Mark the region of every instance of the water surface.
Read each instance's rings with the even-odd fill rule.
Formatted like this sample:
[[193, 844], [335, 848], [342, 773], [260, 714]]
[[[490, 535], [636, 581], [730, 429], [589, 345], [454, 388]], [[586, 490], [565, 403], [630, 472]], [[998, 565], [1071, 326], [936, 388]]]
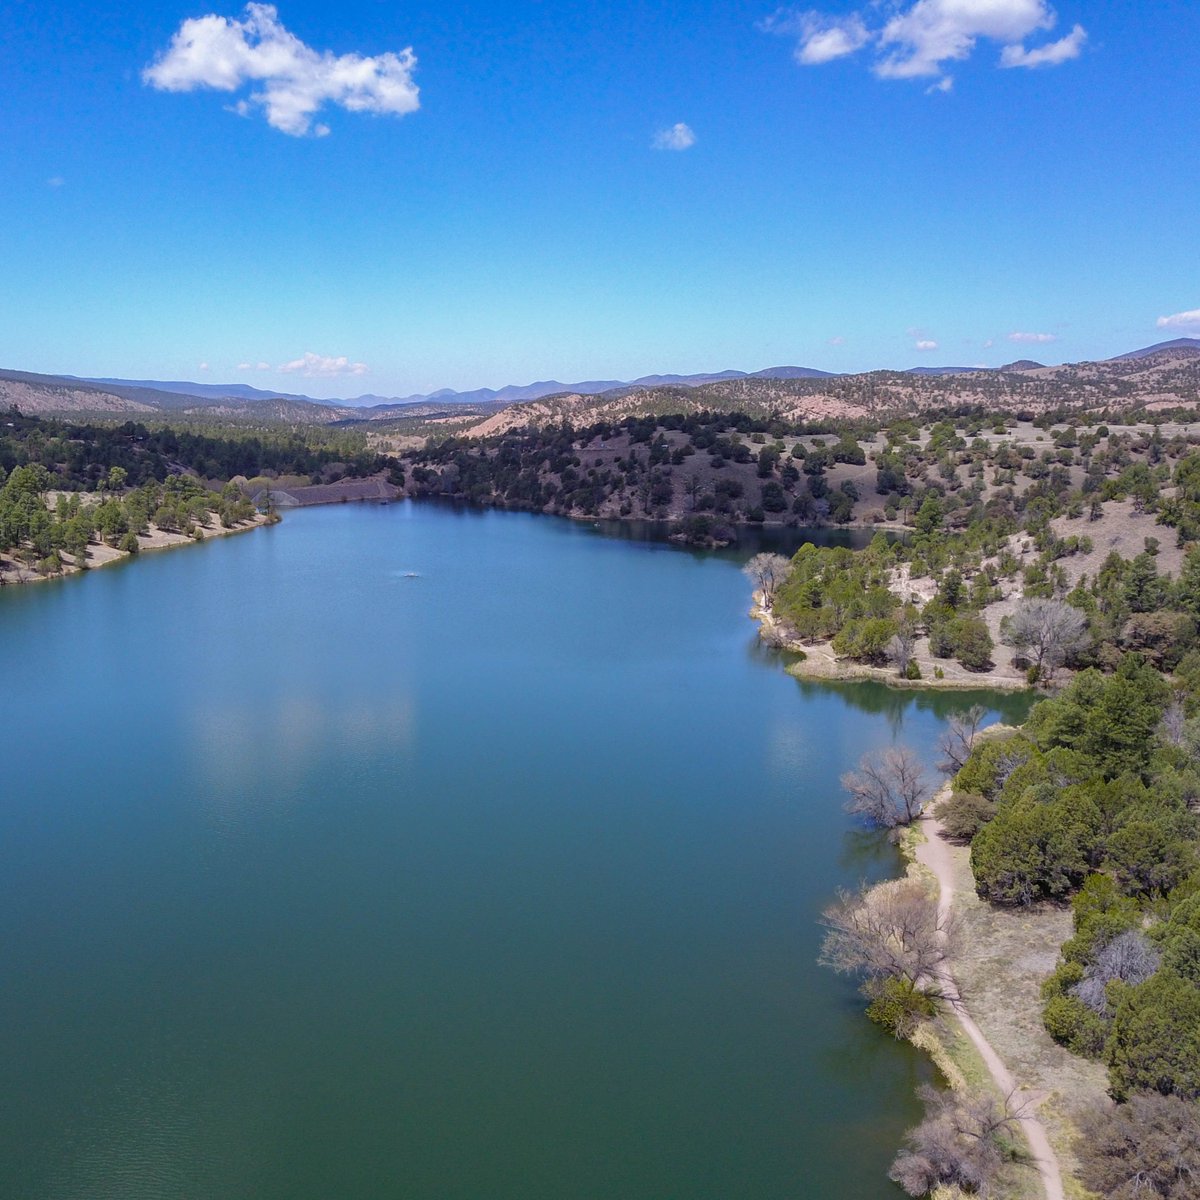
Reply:
[[842, 814], [837, 778], [864, 751], [899, 738], [930, 747], [946, 712], [974, 699], [800, 686], [756, 642], [737, 562], [530, 516], [394, 504], [289, 512], [281, 526], [0, 595], [0, 673], [7, 752], [0, 807], [0, 933], [5, 977], [0, 993], [0, 1156], [4, 1196], [62, 1198], [561, 1200], [894, 1197], [885, 1168], [916, 1107], [911, 1093], [925, 1069], [916, 1055], [866, 1023], [852, 985], [816, 968], [819, 911], [837, 887], [895, 870], [893, 852]]

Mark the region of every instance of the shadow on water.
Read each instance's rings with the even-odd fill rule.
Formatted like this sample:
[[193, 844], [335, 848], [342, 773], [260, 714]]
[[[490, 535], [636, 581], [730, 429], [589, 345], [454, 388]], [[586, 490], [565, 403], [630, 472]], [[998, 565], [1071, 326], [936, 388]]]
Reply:
[[846, 706], [870, 715], [882, 716], [897, 724], [908, 711], [928, 712], [942, 721], [964, 711], [973, 705], [979, 705], [1007, 724], [1022, 724], [1038, 697], [1032, 692], [1000, 692], [989, 690], [947, 690], [895, 688], [872, 680], [824, 681], [797, 679], [797, 685], [805, 699], [832, 694], [840, 697]]
[[584, 523], [585, 527], [603, 536], [630, 542], [666, 544], [698, 557], [716, 557], [742, 562], [759, 552], [774, 552], [790, 556], [803, 545], [838, 546], [861, 549], [869, 545], [875, 534], [873, 530], [821, 527], [739, 525], [734, 528], [736, 540], [729, 546], [716, 549], [705, 549], [670, 541], [670, 535], [677, 525], [671, 522], [640, 520], [597, 520]]

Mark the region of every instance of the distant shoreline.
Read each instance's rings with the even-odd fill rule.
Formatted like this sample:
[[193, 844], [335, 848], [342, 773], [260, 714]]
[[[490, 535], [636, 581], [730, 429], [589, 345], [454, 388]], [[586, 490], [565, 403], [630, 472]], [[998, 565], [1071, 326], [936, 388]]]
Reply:
[[136, 554], [120, 550], [103, 543], [89, 544], [85, 568], [65, 560], [61, 570], [51, 574], [44, 575], [9, 558], [0, 557], [0, 587], [19, 587], [65, 579], [149, 553], [197, 544], [216, 538], [242, 533], [274, 523], [274, 518], [259, 512], [253, 518], [230, 527], [198, 527], [202, 535], [199, 539], [187, 534], [175, 533], [152, 527], [152, 533], [138, 537], [139, 547]]

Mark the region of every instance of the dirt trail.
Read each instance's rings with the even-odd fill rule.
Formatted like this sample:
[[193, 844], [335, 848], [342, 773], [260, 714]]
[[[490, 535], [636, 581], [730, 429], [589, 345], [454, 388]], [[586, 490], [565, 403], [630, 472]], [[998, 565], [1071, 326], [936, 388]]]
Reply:
[[[944, 837], [941, 823], [928, 813], [921, 820], [921, 827], [927, 839], [916, 848], [917, 861], [932, 872], [939, 885], [939, 910], [944, 920], [952, 909], [955, 895], [954, 862], [951, 847]], [[1048, 1200], [1064, 1200], [1065, 1195], [1059, 1163], [1049, 1141], [1044, 1125], [1034, 1113], [1033, 1103], [1038, 1097], [1030, 1096], [1019, 1121], [1029, 1145]], [[997, 1086], [1004, 1095], [1017, 1095], [1018, 1086], [1001, 1058], [988, 1041], [967, 1010], [949, 969], [942, 972], [953, 1011], [965, 1033], [978, 1051]]]

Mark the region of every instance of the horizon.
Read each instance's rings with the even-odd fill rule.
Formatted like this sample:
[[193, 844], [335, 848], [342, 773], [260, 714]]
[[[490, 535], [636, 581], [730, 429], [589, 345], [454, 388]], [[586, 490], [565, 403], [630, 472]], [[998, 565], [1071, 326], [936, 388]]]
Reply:
[[[386, 402], [432, 399], [443, 393], [463, 395], [481, 391], [500, 393], [510, 389], [521, 390], [551, 384], [566, 388], [595, 383], [611, 383], [614, 387], [636, 385], [642, 379], [659, 377], [686, 379], [701, 375], [737, 374], [752, 377], [768, 371], [793, 369], [824, 370], [807, 363], [778, 363], [750, 370], [728, 367], [718, 371], [656, 371], [636, 378], [620, 380], [608, 375], [598, 374], [570, 381], [549, 377], [521, 382], [492, 383], [460, 388], [440, 387], [427, 392], [388, 396], [368, 390], [355, 392], [351, 389], [338, 394], [316, 395], [294, 388], [264, 389], [243, 379], [210, 380], [192, 379], [152, 379], [143, 375], [105, 376], [60, 372], [38, 372], [52, 377], [75, 380], [85, 383], [152, 387], [156, 385], [195, 386], [210, 389], [224, 387], [252, 387], [266, 395], [289, 395], [320, 402], [351, 404], [365, 398]], [[1042, 367], [1066, 366], [1074, 363], [1112, 361], [1149, 350], [1161, 345], [1192, 344], [1200, 349], [1200, 339], [1185, 336], [1120, 351], [1095, 360], [1040, 361], [1021, 356], [996, 365], [935, 363], [917, 364], [911, 367], [874, 366], [861, 371], [830, 372], [831, 375], [843, 376], [885, 371], [912, 373], [921, 371], [996, 370], [1015, 363], [1035, 361]], [[22, 368], [10, 367], [2, 369], [21, 372]]]
[[502, 380], [587, 380], [744, 370], [757, 361], [854, 374], [890, 363], [997, 367], [1016, 360], [1093, 361], [1200, 331], [1194, 266], [1163, 232], [1189, 227], [1200, 171], [1166, 115], [1187, 109], [1200, 56], [1200, 15], [1178, 1], [1135, 12], [1096, 11], [1080, 1], [996, 0], [983, 8], [906, 0], [885, 29], [870, 5], [830, 4], [820, 13], [747, 3], [691, 9], [685, 19], [623, 3], [579, 14], [526, 5], [410, 6], [396, 13], [356, 0], [333, 17], [313, 0], [271, 6], [155, 0], [139, 9], [53, 1], [15, 20], [0, 54], [0, 83], [13, 133], [0, 155], [9, 184], [0, 211], [12, 237], [11, 285], [0, 305], [0, 358], [39, 373], [242, 384], [323, 399], [350, 394], [400, 396], [514, 386]]

